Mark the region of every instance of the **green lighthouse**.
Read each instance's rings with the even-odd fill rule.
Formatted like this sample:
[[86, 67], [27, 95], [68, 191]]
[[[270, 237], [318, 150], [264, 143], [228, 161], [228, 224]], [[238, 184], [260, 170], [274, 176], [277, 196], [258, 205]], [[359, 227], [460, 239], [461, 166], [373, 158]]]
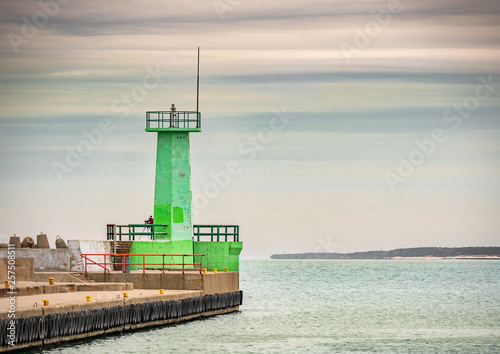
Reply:
[[108, 240], [121, 240], [128, 235], [129, 250], [121, 254], [130, 254], [132, 270], [151, 268], [160, 268], [164, 270], [166, 265], [181, 269], [200, 267], [210, 270], [239, 271], [239, 255], [242, 249], [242, 243], [239, 239], [239, 225], [193, 225], [190, 153], [190, 132], [201, 132], [201, 115], [198, 109], [199, 77], [199, 47], [198, 50], [197, 100], [195, 111], [178, 111], [173, 103], [169, 111], [146, 111], [146, 132], [153, 132], [157, 134], [157, 144], [154, 201], [154, 224], [108, 225]]
[[193, 253], [193, 236], [192, 209], [191, 180], [190, 151], [189, 132], [201, 132], [201, 114], [197, 111], [177, 111], [173, 103], [170, 111], [150, 111], [146, 113], [146, 132], [157, 132], [157, 145], [154, 208], [154, 223], [164, 225], [156, 227], [158, 234], [155, 239], [159, 240], [172, 241], [171, 253]]

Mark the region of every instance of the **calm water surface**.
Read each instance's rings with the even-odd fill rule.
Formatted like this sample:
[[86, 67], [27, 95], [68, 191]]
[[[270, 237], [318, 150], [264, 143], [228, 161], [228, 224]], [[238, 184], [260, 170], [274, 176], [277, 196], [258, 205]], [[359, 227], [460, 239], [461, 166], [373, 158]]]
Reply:
[[240, 285], [244, 292], [244, 304], [239, 312], [183, 324], [87, 341], [43, 351], [43, 353], [117, 353], [177, 353], [181, 352], [242, 353], [254, 352], [329, 353], [500, 353], [500, 261], [436, 260], [415, 261], [395, 260], [368, 261], [356, 260], [341, 261], [309, 260], [249, 260], [241, 262]]

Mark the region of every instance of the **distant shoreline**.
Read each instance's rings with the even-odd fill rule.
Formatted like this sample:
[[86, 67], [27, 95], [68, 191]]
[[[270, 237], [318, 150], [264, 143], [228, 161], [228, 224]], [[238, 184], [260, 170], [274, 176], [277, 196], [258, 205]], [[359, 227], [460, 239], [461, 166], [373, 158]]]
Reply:
[[469, 247], [453, 248], [431, 247], [423, 247], [419, 248], [410, 248], [396, 249], [388, 251], [374, 251], [347, 253], [307, 253], [285, 254], [275, 254], [271, 255], [270, 259], [338, 259], [342, 260], [351, 259], [365, 259], [420, 260], [458, 259], [461, 260], [496, 260], [500, 259], [500, 247]]
[[479, 255], [475, 256], [465, 256], [443, 257], [434, 257], [430, 256], [422, 257], [392, 257], [387, 259], [398, 260], [402, 260], [407, 259], [412, 260], [437, 260], [448, 259], [469, 260], [500, 260], [500, 256], [494, 256]]

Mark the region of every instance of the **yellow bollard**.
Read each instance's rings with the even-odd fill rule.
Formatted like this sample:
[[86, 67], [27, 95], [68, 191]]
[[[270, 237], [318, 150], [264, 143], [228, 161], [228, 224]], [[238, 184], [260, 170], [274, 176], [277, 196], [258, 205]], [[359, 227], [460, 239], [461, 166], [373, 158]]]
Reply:
[[43, 302], [43, 306], [49, 306], [49, 300], [47, 299], [42, 300]]
[[54, 285], [54, 278], [49, 278], [49, 285]]
[[224, 271], [227, 272], [228, 272], [228, 268], [224, 268]]
[[203, 273], [207, 273], [207, 268], [203, 268]]
[[89, 295], [86, 296], [86, 301], [89, 302], [91, 302], [91, 296]]
[[128, 298], [128, 292], [123, 292], [123, 294], [124, 298]]
[[5, 282], [5, 288], [9, 288], [10, 286], [10, 281], [8, 280], [3, 281]]
[[217, 268], [213, 268], [213, 272], [216, 273], [217, 273]]
[[159, 293], [161, 294], [164, 294], [164, 289], [159, 289]]

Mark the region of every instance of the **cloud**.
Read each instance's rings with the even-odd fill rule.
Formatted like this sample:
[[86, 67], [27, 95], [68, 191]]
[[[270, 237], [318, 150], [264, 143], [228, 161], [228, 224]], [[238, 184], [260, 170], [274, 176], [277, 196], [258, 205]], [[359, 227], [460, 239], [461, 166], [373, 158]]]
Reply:
[[[194, 183], [201, 189], [210, 171], [226, 164], [229, 159], [239, 159], [237, 145], [270, 124], [274, 108], [296, 113], [297, 119], [248, 165], [247, 169], [201, 217], [208, 223], [221, 219], [236, 219], [248, 230], [246, 235], [298, 221], [285, 236], [297, 246], [305, 233], [322, 233], [334, 218], [344, 236], [339, 236], [342, 244], [356, 251], [350, 236], [371, 238], [373, 246], [395, 247], [402, 228], [410, 228], [415, 241], [424, 233], [430, 241], [447, 229], [441, 224], [438, 232], [421, 223], [422, 215], [430, 216], [449, 208], [446, 221], [463, 240], [477, 223], [485, 233], [497, 229], [498, 191], [499, 88], [457, 132], [450, 132], [448, 142], [391, 197], [384, 183], [383, 170], [397, 168], [400, 156], [408, 156], [417, 138], [425, 138], [433, 129], [445, 127], [443, 112], [473, 93], [479, 75], [492, 74], [495, 81], [500, 81], [500, 2], [483, 0], [401, 1], [401, 11], [349, 61], [340, 45], [351, 44], [374, 20], [374, 12], [386, 11], [393, 1], [303, 0], [278, 1], [250, 0], [224, 2], [232, 6], [220, 17], [212, 1], [177, 0], [168, 2], [113, 0], [69, 1], [14, 52], [8, 33], [22, 34], [24, 21], [31, 21], [41, 8], [38, 1], [7, 0], [0, 2], [0, 165], [2, 201], [0, 205], [4, 235], [39, 229], [48, 225], [59, 234], [81, 232], [75, 237], [101, 237], [102, 227], [90, 227], [91, 221], [103, 224], [114, 219], [127, 224], [143, 210], [149, 215], [153, 194], [155, 136], [144, 132], [144, 111], [167, 108], [174, 102], [181, 110], [195, 107], [196, 46], [201, 45], [201, 100], [204, 134], [192, 136]], [[65, 146], [76, 146], [83, 138], [82, 129], [92, 130], [106, 117], [116, 123], [116, 131], [106, 136], [103, 142], [60, 184], [51, 168], [51, 162], [65, 159]], [[147, 68], [159, 66], [169, 77], [133, 107], [124, 121], [111, 105], [142, 83]], [[360, 220], [369, 220], [381, 228], [376, 236]], [[314, 249], [315, 245], [301, 241], [300, 247]], [[315, 221], [304, 226], [298, 222], [305, 219]], [[34, 215], [26, 224], [25, 215]]]

